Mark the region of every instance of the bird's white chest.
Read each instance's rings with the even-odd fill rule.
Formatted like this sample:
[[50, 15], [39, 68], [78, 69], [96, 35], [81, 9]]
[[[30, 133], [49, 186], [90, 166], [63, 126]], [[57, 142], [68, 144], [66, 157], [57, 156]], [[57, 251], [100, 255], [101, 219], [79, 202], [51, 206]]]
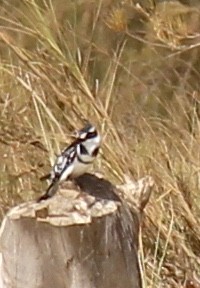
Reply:
[[88, 171], [91, 166], [91, 164], [86, 164], [82, 163], [79, 161], [77, 160], [79, 159], [75, 159], [74, 163], [73, 164], [73, 169], [71, 173], [70, 178], [75, 178], [80, 176]]
[[63, 181], [64, 181], [68, 179], [72, 179], [80, 176], [88, 171], [91, 166], [91, 164], [85, 164], [78, 161], [78, 159], [75, 159], [74, 162], [69, 165], [63, 172], [60, 178], [61, 183]]

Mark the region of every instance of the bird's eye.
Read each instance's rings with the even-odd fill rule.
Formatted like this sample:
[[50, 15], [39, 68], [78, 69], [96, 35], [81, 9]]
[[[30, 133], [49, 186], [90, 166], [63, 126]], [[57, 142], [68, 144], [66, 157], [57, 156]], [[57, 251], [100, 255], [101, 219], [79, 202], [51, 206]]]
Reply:
[[95, 130], [96, 131], [87, 133], [87, 137], [85, 138], [90, 139], [91, 139], [97, 136], [97, 131]]

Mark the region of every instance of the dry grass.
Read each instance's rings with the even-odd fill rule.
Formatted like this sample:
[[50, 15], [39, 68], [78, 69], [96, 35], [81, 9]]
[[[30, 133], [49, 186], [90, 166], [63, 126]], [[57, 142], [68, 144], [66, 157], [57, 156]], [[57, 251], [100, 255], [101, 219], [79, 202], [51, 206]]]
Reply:
[[[199, 37], [196, 33], [199, 23], [198, 13], [193, 9], [176, 10], [179, 19], [174, 24], [163, 25], [161, 20], [163, 7], [147, 10], [131, 3], [135, 1], [124, 1], [124, 6], [116, 1], [84, 1], [70, 2], [66, 8], [62, 0], [58, 6], [55, 1], [35, 1], [16, 1], [13, 7], [11, 1], [5, 1], [0, 18], [1, 57], [0, 70], [0, 110], [1, 114], [0, 151], [1, 159], [0, 196], [1, 217], [12, 206], [23, 200], [37, 198], [45, 184], [40, 183], [39, 177], [48, 171], [56, 153], [70, 140], [70, 134], [73, 129], [81, 126], [84, 119], [89, 119], [97, 125], [104, 137], [102, 154], [94, 168], [104, 173], [117, 183], [122, 182], [125, 173], [137, 178], [149, 173], [156, 180], [156, 188], [147, 208], [140, 241], [140, 254], [144, 277], [144, 287], [198, 287], [200, 258], [199, 249], [200, 242], [199, 209], [200, 198], [199, 193], [200, 128], [199, 59]], [[194, 13], [189, 28], [186, 22], [181, 26], [184, 17], [180, 17], [180, 13]], [[165, 15], [164, 21], [170, 18]]]

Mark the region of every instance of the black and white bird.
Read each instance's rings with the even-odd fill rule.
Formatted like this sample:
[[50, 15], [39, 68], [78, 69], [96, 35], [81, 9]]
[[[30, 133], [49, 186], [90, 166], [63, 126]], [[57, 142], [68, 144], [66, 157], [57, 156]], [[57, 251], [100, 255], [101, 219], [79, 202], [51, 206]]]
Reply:
[[73, 179], [80, 176], [88, 171], [88, 170], [98, 154], [101, 142], [101, 137], [96, 128], [88, 122], [84, 128], [78, 131], [74, 135], [76, 139], [66, 148], [65, 148], [57, 158], [53, 167], [51, 173], [43, 177], [43, 179], [50, 179], [50, 184], [46, 191], [44, 195], [41, 196], [38, 200], [38, 202], [49, 198], [53, 196], [57, 192], [59, 184], [64, 181], [69, 179]]

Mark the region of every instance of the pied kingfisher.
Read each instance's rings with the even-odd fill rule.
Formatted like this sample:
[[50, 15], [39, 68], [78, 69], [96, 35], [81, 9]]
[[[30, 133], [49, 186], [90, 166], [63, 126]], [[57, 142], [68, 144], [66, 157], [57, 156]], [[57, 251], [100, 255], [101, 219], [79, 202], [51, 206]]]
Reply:
[[60, 183], [66, 180], [71, 179], [78, 177], [87, 172], [89, 168], [98, 154], [101, 142], [101, 138], [98, 132], [94, 126], [88, 123], [85, 127], [75, 133], [74, 135], [76, 139], [66, 148], [65, 148], [57, 158], [53, 167], [51, 173], [41, 178], [42, 179], [50, 179], [50, 184], [46, 191], [44, 195], [41, 196], [38, 200], [38, 202], [49, 198], [53, 196], [57, 192], [59, 184]]

